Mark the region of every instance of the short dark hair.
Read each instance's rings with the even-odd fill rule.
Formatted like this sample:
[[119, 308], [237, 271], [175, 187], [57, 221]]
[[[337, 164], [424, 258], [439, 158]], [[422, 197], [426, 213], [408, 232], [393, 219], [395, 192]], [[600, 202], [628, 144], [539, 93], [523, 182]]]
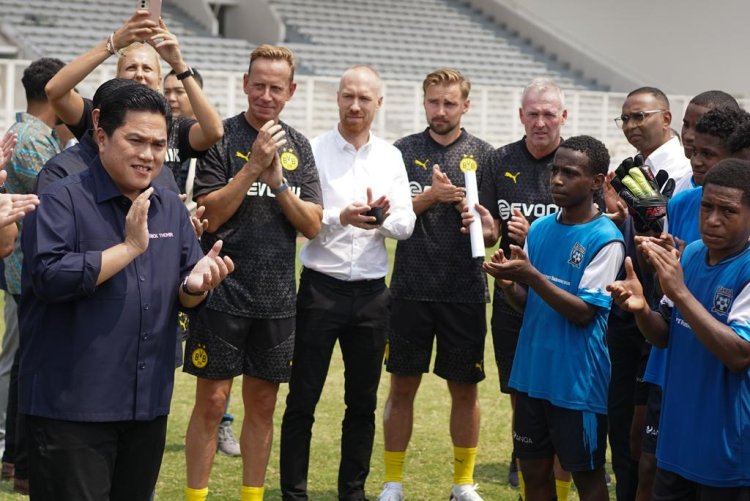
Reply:
[[94, 93], [92, 100], [93, 108], [99, 108], [102, 101], [107, 96], [114, 92], [120, 91], [120, 90], [132, 85], [139, 85], [135, 80], [120, 78], [113, 78], [101, 84]]
[[733, 132], [727, 141], [727, 146], [731, 154], [735, 154], [745, 149], [750, 148], [750, 119], [747, 119], [736, 126]]
[[743, 192], [742, 199], [743, 205], [750, 207], [750, 161], [732, 158], [728, 158], [720, 161], [705, 174], [704, 183], [704, 194], [705, 192], [705, 187], [711, 184], [719, 186], [738, 189]]
[[735, 98], [726, 92], [719, 90], [708, 90], [697, 95], [690, 100], [690, 104], [711, 109], [718, 108], [728, 108], [736, 110], [740, 110], [741, 109]]
[[[198, 85], [202, 89], [204, 84], [202, 75], [199, 72], [196, 68], [191, 68], [193, 75], [193, 77]], [[174, 75], [175, 76], [177, 75], [176, 71], [172, 68], [168, 74], [164, 77], [164, 82], [166, 82], [167, 77]]]
[[747, 112], [739, 109], [723, 108], [715, 108], [705, 112], [695, 125], [695, 132], [712, 136], [718, 138], [724, 147], [728, 149], [728, 141], [730, 137], [740, 124], [748, 120], [750, 116]]
[[669, 110], [670, 106], [669, 100], [665, 93], [656, 87], [645, 86], [636, 89], [630, 92], [627, 96], [628, 98], [634, 95], [641, 94], [650, 94], [658, 100], [663, 102], [665, 109]]
[[589, 173], [593, 175], [602, 174], [607, 174], [609, 168], [610, 156], [606, 146], [602, 142], [595, 138], [587, 135], [580, 135], [571, 137], [563, 141], [558, 148], [565, 148], [583, 153], [588, 157], [589, 161], [588, 167]]
[[111, 92], [103, 97], [99, 107], [100, 111], [98, 126], [104, 131], [107, 136], [111, 136], [115, 130], [124, 124], [127, 111], [142, 111], [158, 113], [164, 116], [168, 132], [171, 125], [172, 116], [170, 106], [162, 94], [143, 85], [136, 85], [128, 88], [128, 92]]
[[27, 102], [47, 102], [47, 97], [45, 91], [45, 87], [52, 78], [65, 64], [60, 59], [43, 57], [34, 61], [24, 70], [22, 78], [22, 84], [25, 90]]

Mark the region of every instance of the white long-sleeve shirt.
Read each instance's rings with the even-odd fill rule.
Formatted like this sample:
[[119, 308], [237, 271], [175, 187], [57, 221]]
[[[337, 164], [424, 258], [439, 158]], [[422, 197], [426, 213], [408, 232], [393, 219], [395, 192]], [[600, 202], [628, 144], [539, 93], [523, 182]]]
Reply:
[[[305, 267], [323, 273], [339, 280], [350, 281], [381, 278], [388, 272], [388, 259], [384, 241], [387, 236], [399, 240], [408, 238], [412, 233], [416, 218], [413, 208], [408, 179], [400, 150], [370, 133], [369, 142], [357, 150], [341, 136], [336, 126], [332, 130], [312, 140], [311, 145], [319, 173], [324, 207], [321, 230], [315, 238], [305, 244], [300, 253], [300, 259]], [[341, 226], [340, 211], [355, 201], [367, 203], [367, 187], [372, 189], [373, 201], [384, 194], [390, 201], [389, 215], [378, 229], [366, 230], [349, 225]]]

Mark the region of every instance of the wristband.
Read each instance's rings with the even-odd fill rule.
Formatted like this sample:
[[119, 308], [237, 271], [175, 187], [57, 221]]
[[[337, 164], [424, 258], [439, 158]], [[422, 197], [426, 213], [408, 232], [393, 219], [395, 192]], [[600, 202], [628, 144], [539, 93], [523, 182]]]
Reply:
[[192, 68], [188, 67], [189, 68], [185, 71], [181, 73], [175, 75], [176, 79], [180, 81], [181, 81], [189, 77], [193, 77], [194, 75]]
[[290, 188], [286, 180], [285, 180], [276, 188], [270, 188], [271, 193], [275, 196], [277, 196]]
[[208, 291], [193, 292], [189, 290], [187, 284], [189, 276], [186, 276], [182, 282], [181, 287], [182, 292], [189, 296], [196, 297], [201, 297], [206, 295]]

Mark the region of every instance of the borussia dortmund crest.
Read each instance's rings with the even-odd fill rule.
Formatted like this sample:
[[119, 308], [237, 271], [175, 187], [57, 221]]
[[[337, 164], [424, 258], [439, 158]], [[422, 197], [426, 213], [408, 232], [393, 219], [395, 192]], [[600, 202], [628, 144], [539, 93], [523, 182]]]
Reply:
[[579, 268], [585, 256], [585, 248], [581, 244], [577, 242], [571, 251], [568, 263], [577, 268]]
[[280, 159], [282, 167], [286, 170], [292, 171], [296, 170], [299, 164], [299, 160], [298, 158], [292, 149], [284, 149], [280, 155]]
[[208, 356], [205, 350], [205, 346], [201, 345], [197, 345], [199, 346], [192, 352], [191, 359], [192, 362], [195, 367], [200, 369], [206, 367], [208, 360]]
[[478, 165], [473, 155], [464, 155], [459, 165], [461, 172], [473, 171], [477, 171]]
[[727, 314], [731, 305], [733, 297], [733, 290], [722, 287], [718, 287], [716, 290], [713, 301], [712, 309], [711, 311], [723, 316]]

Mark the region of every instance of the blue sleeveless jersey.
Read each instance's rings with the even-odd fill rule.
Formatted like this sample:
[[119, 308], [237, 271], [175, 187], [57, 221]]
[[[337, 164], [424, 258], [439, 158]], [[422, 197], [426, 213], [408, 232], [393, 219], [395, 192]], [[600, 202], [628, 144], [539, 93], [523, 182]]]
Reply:
[[[527, 252], [531, 263], [555, 285], [597, 307], [597, 312], [591, 322], [585, 326], [575, 325], [553, 309], [529, 287], [521, 331], [509, 383], [512, 388], [536, 398], [544, 399], [559, 407], [607, 414], [607, 394], [611, 368], [605, 338], [611, 299], [604, 289], [582, 289], [579, 285], [587, 267], [602, 248], [613, 242], [624, 244], [622, 234], [609, 219], [601, 215], [586, 223], [577, 225], [562, 224], [558, 219], [559, 214], [553, 214], [539, 219], [532, 224], [527, 237]], [[612, 263], [614, 277], [622, 262]]]
[[[737, 373], [732, 372], [698, 340], [676, 307], [672, 312], [657, 454], [658, 466], [701, 484], [718, 487], [750, 486], [750, 369]], [[750, 248], [713, 266], [707, 264], [707, 249], [701, 240], [687, 247], [682, 258], [685, 282], [689, 290], [716, 319], [728, 325], [744, 340], [750, 342], [750, 306], [735, 307], [734, 301], [750, 281]]]

